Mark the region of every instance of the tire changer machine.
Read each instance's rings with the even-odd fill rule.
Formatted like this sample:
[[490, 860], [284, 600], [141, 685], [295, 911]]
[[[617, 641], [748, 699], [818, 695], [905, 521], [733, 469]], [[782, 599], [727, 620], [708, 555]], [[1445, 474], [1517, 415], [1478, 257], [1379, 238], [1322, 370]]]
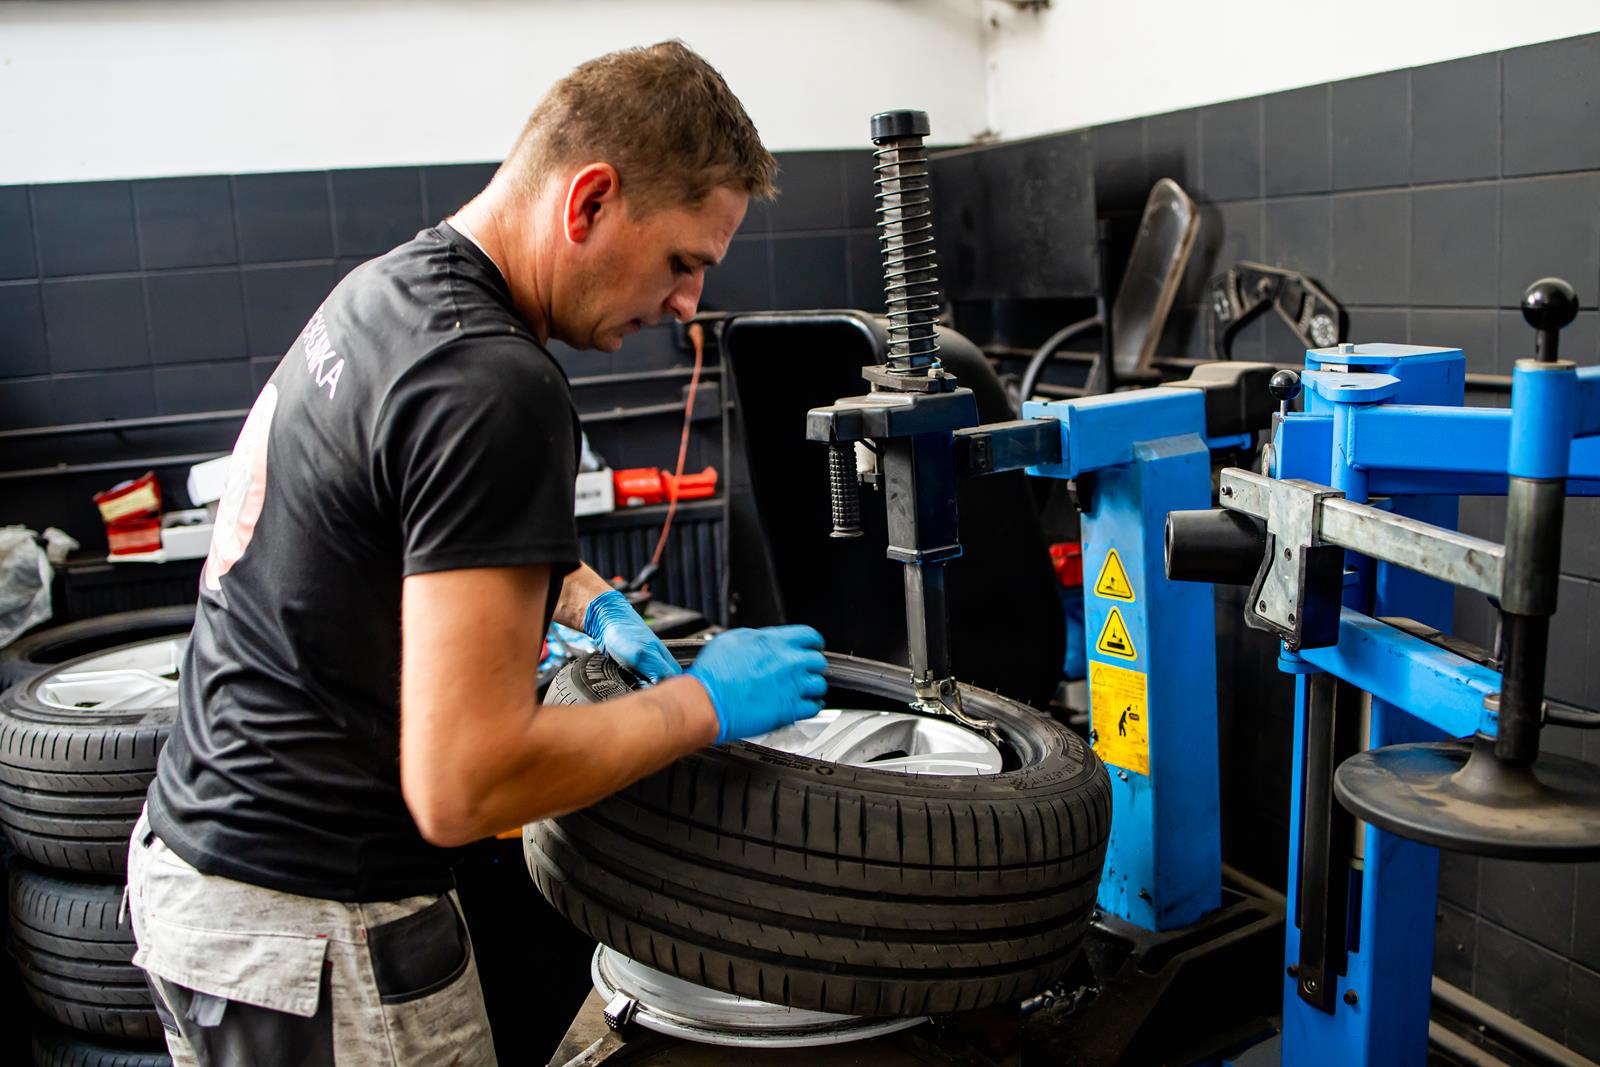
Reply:
[[[1011, 470], [1074, 481], [1081, 510], [1092, 744], [1112, 773], [1113, 824], [1098, 901], [1102, 916], [1085, 954], [1105, 984], [1096, 1004], [1048, 1006], [1023, 1033], [1024, 1062], [1112, 1063], [1173, 1062], [1216, 1057], [1262, 1040], [1247, 1011], [1217, 1012], [1219, 1004], [1252, 1001], [1262, 982], [1282, 1013], [1279, 1059], [1285, 1065], [1421, 1064], [1426, 1059], [1438, 846], [1491, 856], [1570, 861], [1600, 857], [1600, 778], [1581, 762], [1538, 752], [1550, 618], [1554, 614], [1564, 496], [1600, 490], [1600, 372], [1557, 359], [1558, 331], [1575, 317], [1578, 302], [1566, 284], [1547, 279], [1530, 288], [1523, 313], [1537, 331], [1537, 359], [1517, 361], [1511, 410], [1464, 408], [1465, 364], [1460, 349], [1348, 343], [1306, 352], [1304, 374], [1233, 362], [1202, 366], [1189, 381], [1087, 398], [1023, 404], [1021, 420], [978, 426], [973, 398], [940, 366], [934, 327], [941, 306], [929, 211], [926, 114], [903, 110], [872, 118], [890, 338], [888, 363], [862, 369], [871, 391], [809, 412], [806, 436], [828, 446], [834, 537], [859, 536], [860, 486], [881, 491], [888, 512], [889, 558], [903, 564], [911, 669], [921, 709], [983, 728], [963, 711], [949, 640], [944, 564], [960, 555], [955, 479]], [[1261, 931], [1275, 926], [1260, 902], [1224, 892], [1221, 879], [1213, 594], [1202, 582], [1250, 584], [1246, 622], [1282, 640], [1281, 669], [1297, 676], [1288, 906], [1282, 957], [1257, 966]], [[1455, 585], [1498, 599], [1502, 631], [1494, 656], [1450, 640]], [[1212, 452], [1252, 445], [1254, 401], [1267, 393], [1279, 403], [1261, 474], [1231, 466], [1220, 472], [1220, 509], [1213, 509]], [[1508, 496], [1505, 546], [1455, 532], [1459, 495]], [[1210, 1031], [1211, 1045], [1171, 1040], [1184, 1026]], [[1305, 386], [1304, 411], [1287, 411]]]
[[984, 729], [962, 706], [949, 633], [945, 564], [960, 556], [956, 479], [1012, 471], [1072, 481], [1081, 516], [1091, 742], [1112, 773], [1113, 820], [1095, 922], [1079, 974], [1025, 1006], [1022, 1062], [1122, 1063], [1187, 1062], [1177, 1056], [1215, 1056], [1269, 1033], [1283, 913], [1269, 902], [1224, 888], [1222, 881], [1213, 593], [1203, 586], [1168, 581], [1163, 568], [1163, 533], [1168, 512], [1208, 508], [1212, 501], [1214, 455], [1250, 449], [1275, 407], [1266, 385], [1276, 366], [1229, 361], [1204, 365], [1185, 382], [1051, 403], [1026, 403], [1020, 420], [979, 426], [974, 398], [939, 362], [935, 325], [942, 302], [935, 268], [925, 138], [930, 130], [924, 112], [878, 114], [872, 121], [889, 336], [887, 363], [862, 369], [871, 391], [808, 412], [806, 436], [827, 444], [834, 537], [859, 537], [862, 486], [881, 492], [887, 509], [888, 557], [903, 564], [910, 665], [919, 709]]

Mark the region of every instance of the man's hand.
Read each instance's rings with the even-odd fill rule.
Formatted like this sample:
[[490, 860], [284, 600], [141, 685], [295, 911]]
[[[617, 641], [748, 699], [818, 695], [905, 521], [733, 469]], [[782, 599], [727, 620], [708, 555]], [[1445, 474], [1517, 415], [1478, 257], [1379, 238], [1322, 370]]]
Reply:
[[666, 647], [619, 591], [610, 589], [591, 599], [587, 607], [582, 629], [589, 636], [597, 640], [608, 655], [655, 683], [681, 673], [681, 669]]
[[702, 684], [710, 696], [719, 720], [717, 743], [758, 735], [820, 713], [827, 688], [823, 638], [810, 626], [789, 625], [758, 629], [737, 629], [715, 637], [699, 655], [687, 674]]

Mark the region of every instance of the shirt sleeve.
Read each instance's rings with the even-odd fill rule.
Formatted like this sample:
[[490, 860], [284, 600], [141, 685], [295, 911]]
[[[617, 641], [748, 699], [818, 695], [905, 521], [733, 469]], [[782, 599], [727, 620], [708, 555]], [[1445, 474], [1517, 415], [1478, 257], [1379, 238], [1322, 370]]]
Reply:
[[510, 337], [461, 340], [430, 355], [394, 383], [373, 429], [374, 478], [379, 493], [399, 519], [404, 575], [474, 567], [551, 564], [558, 579], [576, 567], [580, 558], [574, 510], [576, 417], [565, 377], [550, 355], [524, 339]]

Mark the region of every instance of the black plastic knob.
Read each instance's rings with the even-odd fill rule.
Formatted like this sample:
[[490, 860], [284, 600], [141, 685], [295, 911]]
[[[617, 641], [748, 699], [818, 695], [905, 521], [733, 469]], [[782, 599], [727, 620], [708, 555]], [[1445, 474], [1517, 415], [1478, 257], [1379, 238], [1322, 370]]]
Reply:
[[1290, 402], [1300, 396], [1303, 388], [1300, 374], [1294, 370], [1282, 369], [1273, 374], [1268, 384], [1269, 393], [1276, 399], [1282, 403]]
[[876, 143], [896, 139], [911, 137], [927, 137], [931, 129], [927, 112], [915, 110], [896, 110], [879, 113], [871, 117], [871, 138]]
[[1535, 358], [1550, 362], [1557, 358], [1559, 342], [1559, 331], [1575, 320], [1580, 304], [1574, 288], [1565, 280], [1557, 278], [1544, 278], [1533, 283], [1525, 292], [1521, 306], [1524, 320], [1536, 330]]

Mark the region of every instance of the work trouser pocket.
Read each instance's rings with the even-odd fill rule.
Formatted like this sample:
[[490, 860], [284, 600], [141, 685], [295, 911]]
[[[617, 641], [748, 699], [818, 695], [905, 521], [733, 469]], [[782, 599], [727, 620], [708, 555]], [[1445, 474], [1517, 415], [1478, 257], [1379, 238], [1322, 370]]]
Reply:
[[385, 1025], [397, 1062], [410, 1065], [461, 1064], [466, 1067], [494, 1064], [493, 1045], [467, 931], [451, 894], [447, 894], [417, 912], [368, 929], [368, 949]]
[[412, 914], [371, 928], [368, 932], [368, 945], [381, 1002], [386, 1005], [404, 1004], [441, 991], [463, 976], [470, 961], [470, 944], [462, 921], [450, 897], [444, 894], [433, 903]]

